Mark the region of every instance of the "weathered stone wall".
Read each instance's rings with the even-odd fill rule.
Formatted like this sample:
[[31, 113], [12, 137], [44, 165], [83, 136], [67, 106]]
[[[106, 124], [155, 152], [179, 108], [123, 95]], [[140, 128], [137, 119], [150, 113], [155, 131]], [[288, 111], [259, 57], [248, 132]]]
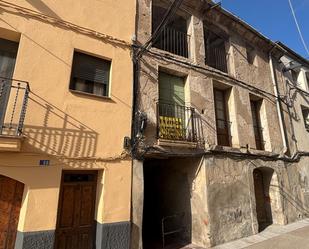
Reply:
[[[284, 149], [269, 61], [269, 53], [272, 47], [262, 39], [241, 25], [233, 21], [216, 9], [206, 11], [201, 1], [185, 1], [181, 8], [192, 15], [188, 22], [188, 32], [191, 36], [189, 58], [185, 58], [154, 48], [142, 55], [138, 95], [138, 109], [147, 114], [147, 127], [141, 144], [145, 146], [157, 146], [163, 151], [181, 155], [184, 150], [181, 146], [159, 146], [157, 136], [157, 112], [156, 105], [159, 100], [159, 90], [158, 75], [162, 71], [185, 78], [185, 105], [193, 107], [202, 119], [205, 147], [203, 151], [208, 155], [198, 163], [193, 163], [188, 159], [169, 159], [169, 165], [176, 171], [187, 172], [191, 184], [192, 242], [201, 246], [212, 246], [257, 233], [258, 229], [253, 173], [255, 168], [266, 168], [275, 170], [268, 186], [272, 219], [275, 224], [287, 224], [308, 215], [309, 195], [309, 177], [308, 160], [305, 156], [299, 163], [280, 160], [270, 160], [270, 156], [278, 156]], [[232, 148], [217, 148], [216, 127], [213, 88], [220, 85], [230, 89], [228, 105], [231, 124]], [[226, 43], [228, 74], [205, 65], [204, 23], [224, 33], [228, 38]], [[284, 127], [288, 141], [289, 152], [293, 154], [297, 149], [293, 133], [293, 124], [299, 131], [299, 145], [305, 147], [308, 134], [299, 128], [302, 122], [296, 119], [301, 114], [299, 106], [292, 110], [282, 101], [282, 107], [284, 114]], [[143, 191], [142, 187], [138, 188], [143, 182], [140, 161], [133, 169], [133, 189], [137, 190], [133, 195], [133, 219], [137, 234], [141, 237], [142, 221], [141, 211]], [[250, 94], [262, 99], [261, 115], [266, 152], [256, 151], [254, 134], [250, 104]], [[140, 0], [138, 6], [137, 40], [140, 45], [144, 43], [151, 37], [151, 0]], [[289, 90], [281, 73], [282, 66], [276, 58], [274, 64], [281, 96]], [[246, 48], [248, 43], [254, 48], [256, 55], [253, 64], [248, 63]], [[142, 248], [140, 237], [135, 240], [135, 248]], [[233, 157], [226, 152], [237, 152], [239, 157]], [[222, 155], [208, 153], [215, 151], [225, 152]], [[290, 112], [295, 113], [294, 121], [290, 119]], [[267, 156], [269, 160], [263, 159], [258, 156]], [[196, 176], [196, 168], [199, 163], [200, 166]], [[198, 151], [193, 149], [189, 152], [193, 154]], [[248, 153], [257, 155], [249, 158]], [[298, 101], [300, 96], [295, 97]], [[299, 123], [297, 127], [295, 120]]]
[[[148, 118], [147, 128], [144, 135], [146, 139], [144, 142], [146, 146], [155, 145], [157, 142], [156, 135], [157, 129], [156, 119], [157, 115], [156, 110], [156, 106], [159, 96], [158, 75], [160, 70], [175, 75], [186, 77], [185, 87], [186, 105], [194, 107], [203, 120], [203, 133], [207, 145], [216, 145], [216, 135], [215, 116], [213, 94], [213, 83], [217, 82], [233, 88], [229, 109], [232, 135], [232, 146], [238, 148], [245, 147], [255, 148], [254, 131], [253, 133], [249, 93], [264, 99], [262, 115], [263, 135], [266, 143], [265, 146], [266, 150], [275, 153], [280, 153], [282, 150], [282, 140], [276, 106], [268, 58], [268, 54], [264, 50], [257, 48], [256, 65], [252, 65], [247, 62], [246, 53], [246, 43], [238, 31], [225, 28], [219, 22], [218, 24], [230, 38], [226, 45], [228, 49], [227, 59], [229, 63], [229, 73], [225, 74], [204, 64], [205, 54], [204, 48], [203, 25], [203, 17], [195, 9], [191, 9], [192, 14], [189, 30], [191, 30], [191, 55], [188, 59], [165, 52], [155, 48], [150, 49], [156, 54], [145, 53], [141, 60], [141, 65], [139, 86], [138, 103], [139, 109], [147, 114]], [[139, 1], [138, 16], [138, 43], [143, 44], [151, 35], [151, 0]], [[252, 86], [268, 93], [257, 92]], [[186, 11], [190, 10], [185, 4]], [[167, 53], [170, 59], [165, 58]], [[198, 68], [190, 65], [198, 65]]]
[[290, 223], [308, 216], [309, 200], [308, 196], [309, 186], [308, 182], [309, 172], [308, 166], [309, 158], [304, 158], [298, 163], [289, 163], [281, 161], [268, 161], [244, 159], [234, 159], [221, 156], [212, 156], [205, 158], [206, 168], [207, 190], [208, 208], [210, 220], [209, 219], [211, 245], [215, 245], [253, 234], [258, 233], [258, 227], [256, 215], [256, 206], [253, 177], [253, 169], [262, 167], [274, 169], [273, 181], [271, 181], [269, 192], [273, 223], [276, 224], [283, 224]]

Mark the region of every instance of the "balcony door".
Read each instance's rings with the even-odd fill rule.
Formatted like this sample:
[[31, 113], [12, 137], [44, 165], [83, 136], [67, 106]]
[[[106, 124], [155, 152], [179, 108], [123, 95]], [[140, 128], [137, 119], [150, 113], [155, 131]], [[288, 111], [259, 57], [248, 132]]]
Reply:
[[259, 101], [255, 101], [251, 100], [250, 102], [251, 106], [252, 119], [256, 145], [256, 149], [259, 150], [264, 150], [263, 132], [261, 124], [260, 114], [261, 102]]
[[228, 120], [228, 112], [227, 107], [226, 92], [223, 90], [218, 89], [214, 89], [215, 110], [216, 120], [217, 140], [218, 145], [225, 146], [230, 146], [230, 137], [229, 126], [230, 124]]
[[205, 47], [206, 51], [205, 52], [206, 56], [205, 61], [206, 64], [221, 71], [226, 73], [228, 72], [227, 67], [227, 61], [225, 43], [225, 39], [214, 33], [206, 29], [204, 32], [205, 32]]
[[7, 105], [9, 98], [11, 86], [11, 81], [10, 79], [14, 76], [13, 75], [16, 59], [18, 47], [18, 43], [2, 39], [0, 39], [0, 135], [2, 130], [6, 111]]
[[177, 140], [181, 140], [185, 139], [186, 133], [185, 135], [186, 112], [185, 103], [184, 82], [184, 78], [172, 75], [166, 73], [160, 72], [159, 75], [159, 101], [158, 110], [160, 118], [160, 129], [159, 134], [161, 138], [173, 139]]

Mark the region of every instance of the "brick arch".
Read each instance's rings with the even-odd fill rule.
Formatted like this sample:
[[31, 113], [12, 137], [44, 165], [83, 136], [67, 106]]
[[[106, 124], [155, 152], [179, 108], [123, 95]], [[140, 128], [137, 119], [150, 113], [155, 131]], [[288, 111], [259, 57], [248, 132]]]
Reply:
[[6, 176], [0, 175], [0, 248], [10, 249], [14, 249], [16, 237], [20, 211], [22, 203], [24, 188], [24, 184], [18, 181], [13, 179]]

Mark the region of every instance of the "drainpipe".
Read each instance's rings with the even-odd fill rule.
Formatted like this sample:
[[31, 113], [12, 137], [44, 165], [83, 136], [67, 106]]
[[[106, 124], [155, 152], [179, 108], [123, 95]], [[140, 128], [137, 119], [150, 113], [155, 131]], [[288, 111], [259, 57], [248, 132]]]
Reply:
[[269, 55], [269, 61], [272, 79], [273, 86], [276, 99], [276, 103], [277, 111], [279, 119], [279, 122], [281, 134], [283, 144], [283, 148], [282, 153], [285, 154], [288, 152], [287, 139], [286, 131], [285, 129], [283, 116], [282, 107], [280, 102], [278, 86], [277, 78], [274, 69], [274, 67], [272, 55], [272, 51], [275, 47], [275, 46], [270, 50]]

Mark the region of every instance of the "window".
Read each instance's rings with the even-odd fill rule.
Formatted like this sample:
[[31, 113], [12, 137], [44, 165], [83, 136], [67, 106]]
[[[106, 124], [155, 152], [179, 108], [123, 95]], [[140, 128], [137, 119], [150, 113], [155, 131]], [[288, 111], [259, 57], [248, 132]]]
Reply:
[[77, 52], [74, 52], [73, 65], [71, 79], [70, 89], [73, 90], [86, 93], [91, 94], [98, 96], [108, 96], [109, 92], [109, 88], [110, 72], [111, 62], [109, 61], [91, 56]]
[[261, 108], [262, 101], [260, 100], [252, 100], [251, 98], [250, 102], [251, 106], [251, 110], [253, 125], [255, 139], [256, 147], [257, 150], [264, 150], [263, 131], [261, 124], [260, 110]]
[[308, 91], [309, 89], [309, 72], [306, 72], [306, 76], [307, 86]]
[[220, 36], [209, 30], [205, 29], [205, 49], [206, 49], [205, 53], [206, 57], [205, 60], [205, 64], [211, 67], [215, 68], [219, 70], [227, 73], [227, 61], [226, 56], [225, 39]]
[[255, 49], [251, 46], [247, 44], [246, 47], [246, 52], [247, 60], [249, 64], [255, 64], [256, 53]]
[[305, 107], [302, 106], [301, 109], [302, 109], [302, 113], [305, 127], [308, 132], [309, 132], [309, 108]]
[[159, 74], [159, 102], [158, 106], [159, 116], [159, 137], [165, 139], [182, 140], [186, 140], [186, 130], [185, 126], [187, 117], [189, 113], [190, 109], [185, 107], [185, 93], [184, 88], [185, 84], [185, 80], [184, 78], [161, 72]]
[[228, 120], [227, 100], [226, 96], [227, 92], [228, 91], [219, 89], [214, 89], [215, 112], [216, 118], [216, 119], [217, 141], [218, 145], [225, 146], [231, 146], [230, 135], [230, 123]]
[[298, 78], [299, 72], [295, 71], [296, 70], [291, 70], [291, 74], [293, 82], [296, 84], [298, 84]]
[[0, 87], [1, 91], [0, 98], [0, 134], [2, 133], [1, 132], [7, 109], [11, 89], [12, 81], [10, 80], [13, 76], [16, 58], [18, 47], [18, 43], [2, 39], [0, 39]]
[[[188, 58], [189, 56], [189, 52], [190, 36], [187, 34], [188, 30], [188, 25], [187, 23], [190, 17], [187, 13], [182, 13], [180, 10], [175, 13], [172, 16], [167, 22], [160, 33], [157, 38], [154, 42], [154, 47], [161, 49], [180, 56]], [[154, 33], [160, 24], [166, 12], [168, 7], [167, 8], [161, 7], [159, 1], [153, 1], [152, 14], [152, 33]]]

